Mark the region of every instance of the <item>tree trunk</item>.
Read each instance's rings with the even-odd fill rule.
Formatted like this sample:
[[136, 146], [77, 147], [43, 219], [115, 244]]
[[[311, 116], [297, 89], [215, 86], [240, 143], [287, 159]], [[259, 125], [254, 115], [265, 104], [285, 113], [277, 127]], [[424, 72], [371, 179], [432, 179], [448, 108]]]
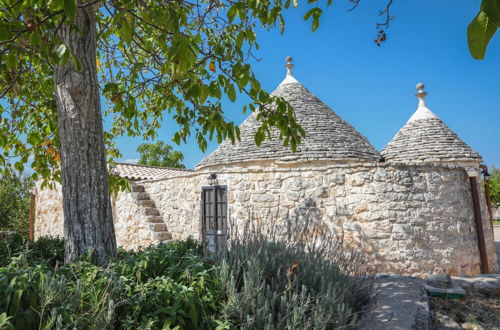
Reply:
[[58, 66], [55, 71], [56, 97], [57, 103], [61, 162], [64, 219], [65, 261], [70, 262], [91, 248], [93, 252], [93, 261], [100, 265], [106, 264], [116, 253], [116, 244], [108, 184], [107, 165], [105, 152], [96, 65], [96, 25], [93, 5], [78, 9], [75, 21], [76, 30], [69, 25], [63, 23], [59, 33], [60, 38], [76, 57], [80, 65], [79, 72], [70, 60], [66, 66]]

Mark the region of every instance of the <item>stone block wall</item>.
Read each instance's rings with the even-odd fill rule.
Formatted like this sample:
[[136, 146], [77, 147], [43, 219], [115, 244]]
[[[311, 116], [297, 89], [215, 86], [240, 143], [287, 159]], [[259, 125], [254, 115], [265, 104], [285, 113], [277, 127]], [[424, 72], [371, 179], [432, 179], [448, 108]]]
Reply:
[[[370, 267], [377, 272], [391, 272], [408, 275], [423, 275], [427, 273], [443, 273], [472, 275], [480, 272], [480, 261], [469, 180], [464, 168], [441, 165], [404, 165], [346, 164], [305, 163], [298, 165], [257, 162], [253, 165], [247, 163], [240, 166], [217, 167], [180, 177], [142, 183], [163, 215], [169, 229], [176, 240], [192, 236], [199, 239], [200, 229], [200, 199], [201, 187], [208, 185], [206, 178], [211, 171], [217, 173], [218, 184], [228, 186], [228, 212], [231, 224], [239, 228], [250, 218], [263, 224], [272, 219], [294, 219], [308, 204], [319, 211], [321, 219], [330, 229], [342, 237], [348, 246], [369, 256]], [[481, 196], [484, 226], [490, 265], [496, 265], [495, 249], [483, 196]]]
[[34, 236], [35, 240], [43, 236], [55, 236], [64, 237], [63, 218], [62, 195], [62, 188], [60, 184], [54, 184], [53, 189], [46, 188], [42, 190], [39, 183], [35, 188], [35, 213]]
[[[359, 251], [367, 257], [370, 269], [375, 272], [391, 272], [407, 275], [422, 276], [429, 273], [448, 273], [452, 275], [472, 275], [480, 273], [480, 261], [469, 180], [464, 168], [430, 164], [406, 165], [365, 163], [336, 164], [331, 162], [277, 163], [263, 161], [210, 168], [167, 179], [140, 182], [158, 209], [173, 239], [184, 239], [190, 236], [200, 240], [200, 202], [201, 188], [208, 185], [207, 178], [210, 172], [217, 173], [218, 184], [228, 186], [228, 216], [231, 224], [241, 229], [249, 218], [264, 224], [272, 219], [298, 221], [304, 212], [314, 213], [314, 218], [343, 239], [347, 247]], [[130, 193], [121, 193], [114, 202], [114, 212], [118, 245], [134, 249], [155, 242], [141, 216], [141, 212]], [[37, 194], [37, 218], [35, 226], [37, 236], [62, 233], [58, 228], [62, 226], [62, 212], [56, 211], [56, 195]], [[490, 265], [496, 265], [495, 248], [484, 199], [481, 194], [481, 204]]]
[[[111, 200], [113, 209], [113, 217], [115, 225], [115, 233], [118, 246], [130, 249], [138, 249], [156, 242], [154, 238], [153, 232], [146, 222], [144, 218], [143, 208], [139, 205], [133, 193], [125, 192], [120, 192], [116, 196], [112, 196]], [[64, 236], [62, 196], [61, 184], [54, 184], [54, 189], [50, 189], [46, 188], [42, 190], [38, 184], [35, 195], [36, 199], [34, 235], [35, 239], [44, 236]]]

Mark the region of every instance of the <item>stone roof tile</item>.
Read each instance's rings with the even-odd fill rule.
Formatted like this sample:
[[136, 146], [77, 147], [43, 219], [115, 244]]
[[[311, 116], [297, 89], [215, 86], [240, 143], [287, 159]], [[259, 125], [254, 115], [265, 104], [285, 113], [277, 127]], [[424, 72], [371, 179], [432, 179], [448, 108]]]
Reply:
[[123, 163], [116, 163], [116, 165], [112, 168], [112, 172], [117, 175], [121, 177], [126, 178], [133, 181], [144, 180], [151, 180], [165, 178], [186, 174], [186, 172], [191, 172], [191, 170], [182, 169], [176, 168], [162, 167], [142, 165], [137, 164]]

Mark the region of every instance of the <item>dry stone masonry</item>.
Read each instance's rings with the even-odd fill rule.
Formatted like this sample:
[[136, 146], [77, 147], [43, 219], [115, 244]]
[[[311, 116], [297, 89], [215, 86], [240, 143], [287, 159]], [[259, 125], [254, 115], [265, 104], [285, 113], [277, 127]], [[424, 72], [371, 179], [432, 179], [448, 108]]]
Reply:
[[[252, 139], [258, 124], [253, 113], [241, 126], [241, 141], [233, 145], [226, 140], [210, 155], [198, 164], [195, 171], [145, 167], [122, 164], [114, 172], [135, 181], [131, 192], [120, 192], [113, 200], [114, 218], [118, 245], [134, 250], [159, 241], [192, 237], [202, 240], [201, 203], [202, 188], [215, 185], [227, 187], [227, 217], [230, 226], [240, 230], [251, 220], [264, 226], [274, 220], [285, 229], [306, 221], [314, 221], [317, 228], [334, 233], [347, 249], [358, 251], [367, 258], [367, 269], [371, 271], [424, 277], [430, 274], [473, 275], [481, 272], [481, 262], [469, 176], [477, 176], [482, 223], [490, 271], [499, 271], [492, 230], [479, 174], [480, 156], [464, 143], [435, 115], [425, 106], [423, 86], [419, 86], [419, 107], [407, 124], [383, 151], [385, 162], [367, 140], [304, 87], [291, 74], [292, 63], [288, 61], [288, 75], [274, 93], [288, 100], [294, 108], [298, 122], [305, 128], [307, 136], [294, 154], [276, 138], [257, 147]], [[37, 190], [36, 237], [47, 235], [62, 235], [61, 193], [59, 187], [52, 191]]]

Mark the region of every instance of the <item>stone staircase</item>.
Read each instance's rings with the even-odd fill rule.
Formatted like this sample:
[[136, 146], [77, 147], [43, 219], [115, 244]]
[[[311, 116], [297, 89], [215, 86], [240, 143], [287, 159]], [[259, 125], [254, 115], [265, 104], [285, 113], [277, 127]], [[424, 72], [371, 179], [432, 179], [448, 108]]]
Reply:
[[143, 215], [146, 222], [149, 226], [153, 232], [153, 236], [155, 240], [164, 242], [172, 240], [172, 235], [167, 231], [167, 227], [163, 220], [163, 217], [161, 216], [159, 211], [156, 207], [154, 202], [149, 195], [145, 190], [144, 186], [137, 184], [132, 184], [132, 193], [134, 196], [138, 205], [142, 207]]

